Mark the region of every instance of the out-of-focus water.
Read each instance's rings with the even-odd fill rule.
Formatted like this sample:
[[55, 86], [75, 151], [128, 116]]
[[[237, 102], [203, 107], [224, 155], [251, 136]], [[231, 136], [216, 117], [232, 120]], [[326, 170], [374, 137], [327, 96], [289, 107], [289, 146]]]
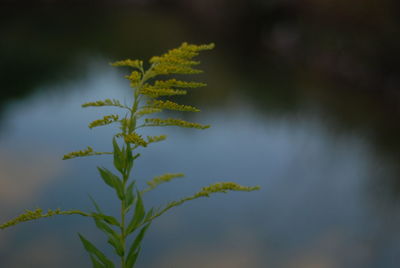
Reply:
[[[244, 71], [231, 65], [235, 58], [226, 59], [225, 52], [217, 49], [204, 58], [206, 74], [201, 77], [211, 85], [206, 89], [200, 89], [183, 101], [197, 104], [203, 111], [189, 119], [213, 125], [210, 129], [203, 131], [175, 128], [152, 129], [152, 133], [167, 133], [170, 139], [144, 150], [136, 165], [133, 176], [141, 182], [166, 172], [184, 172], [187, 178], [164, 185], [147, 196], [147, 203], [153, 205], [162, 204], [194, 193], [201, 187], [217, 181], [234, 181], [247, 185], [260, 185], [262, 190], [251, 193], [232, 193], [195, 201], [174, 210], [157, 220], [145, 239], [138, 267], [151, 268], [188, 268], [335, 267], [396, 267], [400, 261], [399, 160], [400, 145], [396, 138], [399, 117], [374, 94], [348, 90], [294, 75], [277, 74], [264, 66], [254, 66], [255, 72]], [[89, 130], [87, 123], [108, 113], [107, 109], [81, 109], [80, 103], [107, 98], [130, 99], [130, 90], [121, 71], [107, 65], [117, 54], [84, 42], [85, 49], [68, 63], [69, 71], [63, 70], [63, 60], [56, 64], [58, 71], [31, 83], [29, 93], [20, 98], [6, 100], [2, 111], [0, 125], [0, 220], [4, 221], [26, 209], [35, 207], [91, 210], [88, 194], [92, 195], [109, 211], [117, 210], [114, 194], [100, 180], [96, 170], [97, 165], [111, 165], [108, 156], [61, 161], [62, 154], [89, 146], [102, 150], [111, 148], [110, 138], [115, 129], [106, 127]], [[89, 267], [89, 261], [75, 233], [79, 232], [106, 247], [106, 242], [88, 219], [72, 216], [54, 218], [17, 226], [0, 233], [0, 267], [14, 268], [25, 267]], [[179, 28], [179, 23], [153, 14], [153, 18], [176, 26], [174, 39], [183, 41], [192, 37]], [[147, 44], [139, 47], [151, 47], [153, 43], [128, 37]], [[40, 46], [50, 42], [38, 36]], [[152, 51], [163, 52], [159, 43]], [[64, 45], [79, 46], [68, 39]]]

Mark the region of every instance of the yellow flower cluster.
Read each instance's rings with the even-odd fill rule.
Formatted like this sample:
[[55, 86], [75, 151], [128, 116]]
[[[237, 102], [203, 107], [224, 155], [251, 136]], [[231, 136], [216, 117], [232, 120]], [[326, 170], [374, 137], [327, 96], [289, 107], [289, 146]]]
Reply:
[[210, 194], [217, 193], [225, 193], [229, 191], [246, 191], [246, 192], [258, 190], [261, 188], [258, 186], [250, 187], [244, 186], [231, 182], [221, 182], [205, 187], [204, 187], [197, 193], [191, 196], [181, 199], [177, 201], [173, 201], [169, 203], [159, 212], [155, 215], [154, 214], [153, 219], [158, 217], [170, 209], [177, 206], [181, 205], [186, 202], [189, 201], [199, 198], [205, 197], [209, 197]]
[[77, 210], [72, 210], [62, 211], [59, 209], [54, 210], [48, 209], [46, 213], [44, 213], [42, 209], [39, 208], [33, 211], [29, 210], [25, 210], [25, 213], [24, 213], [5, 223], [1, 225], [0, 224], [0, 229], [4, 229], [17, 224], [24, 222], [53, 216], [58, 215], [74, 215], [72, 214], [79, 215], [88, 217], [91, 216], [91, 215], [81, 211]]
[[131, 133], [126, 135], [124, 135], [124, 138], [125, 142], [130, 143], [132, 143], [141, 146], [145, 147], [147, 146], [147, 142], [138, 134], [134, 132]]
[[124, 108], [129, 108], [123, 105], [117, 100], [113, 99], [114, 100], [108, 99], [103, 100], [105, 101], [101, 101], [89, 102], [82, 104], [82, 107], [91, 107], [108, 106], [114, 106]]
[[153, 57], [150, 59], [150, 63], [156, 63], [172, 61], [172, 62], [176, 60], [181, 61], [186, 61], [185, 66], [186, 64], [188, 65], [199, 64], [199, 62], [191, 62], [190, 60], [194, 57], [198, 55], [200, 51], [205, 50], [209, 50], [213, 49], [215, 45], [213, 43], [204, 45], [199, 45], [189, 44], [185, 42], [183, 43], [182, 43], [180, 47], [170, 50], [166, 53], [161, 56], [157, 56]]
[[148, 118], [146, 119], [145, 120], [146, 126], [176, 126], [189, 128], [206, 129], [210, 127], [209, 125], [203, 125], [196, 123], [188, 122], [183, 120], [171, 118], [164, 119], [156, 118]]
[[148, 185], [150, 189], [149, 190], [156, 188], [160, 184], [168, 182], [175, 178], [185, 177], [183, 173], [177, 173], [173, 174], [171, 173], [167, 173], [160, 176], [155, 177], [150, 181], [147, 182], [147, 186]]
[[109, 116], [105, 116], [101, 119], [96, 120], [94, 121], [89, 124], [89, 128], [93, 128], [95, 127], [107, 125], [112, 123], [118, 121], [119, 117], [118, 115], [107, 115]]
[[202, 70], [196, 69], [193, 68], [185, 65], [162, 64], [160, 64], [154, 66], [153, 71], [154, 75], [159, 75], [178, 74], [198, 74], [202, 73]]
[[194, 195], [199, 197], [203, 196], [208, 197], [210, 194], [215, 193], [225, 193], [228, 191], [250, 191], [259, 190], [260, 188], [259, 186], [249, 187], [240, 185], [236, 183], [232, 182], [221, 182], [205, 187], [203, 187], [200, 192], [199, 192]]
[[25, 213], [20, 215], [13, 219], [1, 225], [0, 224], [0, 229], [4, 229], [11, 226], [15, 225], [19, 223], [37, 219], [45, 217], [48, 217], [61, 214], [61, 210], [59, 209], [54, 210], [48, 209], [47, 213], [43, 213], [43, 210], [38, 208], [39, 209], [33, 210], [35, 211], [25, 210]]
[[93, 148], [89, 146], [88, 145], [87, 149], [73, 152], [69, 153], [65, 155], [64, 154], [63, 160], [71, 159], [77, 157], [82, 157], [92, 155], [93, 152]]
[[164, 101], [160, 100], [154, 100], [150, 102], [149, 101], [149, 105], [155, 108], [172, 110], [181, 111], [199, 112], [201, 111], [197, 108], [192, 106], [186, 105], [181, 105], [174, 102], [168, 100]]
[[155, 113], [161, 112], [163, 110], [156, 108], [152, 108], [146, 107], [144, 108], [143, 108], [136, 112], [135, 115], [139, 117], [145, 115]]
[[139, 93], [147, 96], [153, 98], [157, 98], [163, 96], [183, 95], [186, 95], [188, 91], [184, 90], [180, 90], [168, 88], [158, 88], [153, 86], [147, 85], [145, 85], [139, 89]]
[[170, 50], [166, 53], [161, 56], [155, 56], [150, 59], [150, 63], [153, 64], [152, 73], [151, 77], [156, 75], [179, 74], [197, 74], [202, 72], [202, 71], [191, 67], [200, 63], [199, 61], [193, 61], [192, 58], [198, 55], [200, 51], [205, 50], [209, 50], [214, 48], [214, 44], [202, 45], [192, 45], [187, 43], [183, 43], [180, 47]]
[[122, 66], [123, 67], [130, 67], [140, 69], [144, 68], [143, 67], [143, 61], [139, 60], [134, 60], [128, 59], [126, 60], [118, 61], [110, 64], [113, 66], [118, 67]]
[[157, 136], [147, 136], [147, 143], [150, 143], [159, 142], [164, 140], [168, 137], [165, 135], [161, 135]]
[[137, 83], [139, 81], [140, 81], [141, 78], [141, 74], [139, 72], [135, 71], [134, 71], [128, 76], [126, 76], [124, 77], [131, 81]]
[[192, 88], [203, 87], [207, 85], [205, 83], [197, 82], [190, 82], [182, 81], [174, 79], [170, 79], [168, 80], [158, 80], [154, 82], [154, 87], [161, 88], [169, 88], [173, 87], [182, 88]]

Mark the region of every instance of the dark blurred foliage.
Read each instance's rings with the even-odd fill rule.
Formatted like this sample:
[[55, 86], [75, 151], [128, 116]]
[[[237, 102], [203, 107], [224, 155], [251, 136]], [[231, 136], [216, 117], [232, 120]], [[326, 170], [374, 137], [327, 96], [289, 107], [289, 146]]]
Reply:
[[[394, 0], [367, 0], [363, 1], [325, 0], [302, 0], [298, 1], [280, 0], [271, 1], [251, 0], [244, 1], [212, 0], [187, 1], [183, 0], [149, 0], [115, 1], [65, 0], [27, 1], [3, 0], [0, 23], [2, 39], [2, 69], [8, 69], [10, 73], [14, 73], [16, 63], [22, 60], [28, 63], [31, 57], [42, 56], [40, 51], [35, 51], [31, 48], [21, 49], [18, 54], [12, 53], [17, 43], [27, 45], [38, 40], [40, 36], [32, 36], [40, 28], [40, 34], [52, 36], [52, 43], [47, 46], [57, 47], [64, 52], [63, 39], [76, 39], [75, 46], [67, 49], [72, 54], [79, 54], [79, 50], [87, 48], [93, 49], [93, 43], [97, 42], [95, 49], [111, 51], [110, 42], [128, 43], [114, 37], [124, 38], [106, 27], [117, 26], [113, 20], [119, 20], [115, 15], [122, 9], [130, 12], [133, 17], [142, 10], [152, 10], [172, 14], [190, 24], [199, 32], [199, 36], [208, 36], [240, 59], [246, 69], [255, 65], [264, 68], [282, 68], [296, 72], [301, 71], [303, 75], [316, 76], [355, 88], [382, 91], [399, 91], [400, 77], [400, 55], [397, 51], [400, 44], [400, 3]], [[46, 68], [46, 64], [38, 65], [36, 60], [34, 70], [30, 69], [27, 78], [38, 79], [41, 75], [51, 78], [55, 68]], [[70, 59], [70, 55], [57, 55], [61, 59]], [[13, 59], [3, 59], [4, 55], [19, 58]], [[105, 41], [102, 34], [106, 33], [110, 36]], [[0, 79], [11, 79], [8, 75]], [[112, 9], [120, 9], [115, 14]], [[25, 83], [19, 79], [16, 83]], [[45, 68], [50, 72], [46, 75]], [[88, 37], [87, 32], [93, 32]], [[64, 44], [70, 46], [70, 42]]]

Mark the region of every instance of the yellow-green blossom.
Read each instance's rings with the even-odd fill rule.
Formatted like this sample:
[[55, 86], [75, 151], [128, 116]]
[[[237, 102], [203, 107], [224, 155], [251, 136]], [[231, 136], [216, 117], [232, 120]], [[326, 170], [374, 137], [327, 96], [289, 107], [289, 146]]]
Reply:
[[167, 174], [162, 174], [164, 175], [154, 177], [152, 180], [147, 182], [147, 184], [149, 187], [148, 191], [149, 190], [156, 188], [160, 184], [168, 182], [175, 178], [179, 178], [184, 177], [184, 174], [182, 173], [165, 173]]
[[192, 106], [186, 105], [177, 104], [177, 103], [167, 100], [168, 101], [158, 100], [154, 100], [150, 102], [149, 103], [150, 106], [155, 108], [172, 110], [181, 111], [199, 112], [201, 111], [197, 108]]
[[206, 129], [210, 127], [209, 125], [203, 125], [196, 123], [188, 122], [183, 120], [171, 118], [164, 119], [156, 118], [149, 118], [145, 119], [145, 126], [177, 126], [182, 127], [189, 128]]
[[139, 82], [141, 78], [142, 77], [140, 73], [136, 71], [132, 71], [130, 75], [124, 77], [131, 81], [135, 83]]
[[15, 225], [20, 223], [38, 219], [43, 218], [49, 217], [57, 215], [70, 215], [77, 214], [83, 216], [91, 216], [88, 214], [77, 210], [63, 211], [59, 209], [54, 210], [48, 209], [46, 213], [44, 213], [42, 209], [38, 208], [38, 209], [32, 211], [30, 210], [25, 210], [25, 213], [22, 214], [1, 225], [0, 224], [0, 229], [4, 229]]
[[196, 193], [195, 196], [204, 196], [208, 197], [210, 194], [215, 193], [225, 193], [228, 191], [250, 191], [259, 190], [260, 188], [259, 186], [255, 186], [251, 187], [243, 186], [233, 182], [219, 182], [206, 187], [203, 187], [200, 192]]
[[88, 146], [87, 149], [73, 152], [67, 154], [63, 156], [63, 160], [72, 159], [72, 158], [81, 157], [97, 155], [111, 154], [113, 153], [107, 152], [96, 152], [91, 148], [93, 147]]
[[162, 110], [162, 109], [150, 107], [147, 107], [143, 108], [139, 110], [135, 113], [135, 115], [140, 117], [141, 116], [149, 114], [161, 112]]
[[129, 67], [140, 69], [144, 68], [143, 67], [143, 61], [139, 60], [135, 60], [127, 59], [125, 60], [123, 60], [112, 63], [110, 64], [113, 66], [120, 67], [118, 66]]
[[192, 88], [203, 87], [207, 85], [205, 83], [197, 82], [190, 82], [182, 81], [174, 79], [170, 79], [168, 80], [158, 80], [154, 82], [154, 87], [161, 88], [169, 88], [173, 87], [182, 88]]
[[167, 88], [160, 88], [148, 85], [145, 85], [139, 89], [139, 93], [147, 96], [153, 98], [157, 98], [163, 96], [186, 95], [187, 93], [187, 91], [186, 90], [182, 90]]
[[150, 59], [150, 63], [153, 64], [152, 67], [151, 72], [149, 76], [152, 77], [157, 75], [178, 74], [197, 74], [203, 72], [200, 70], [192, 68], [193, 65], [197, 65], [201, 62], [197, 61], [192, 61], [191, 59], [199, 54], [199, 51], [212, 49], [214, 46], [214, 44], [202, 45], [191, 45], [187, 43], [183, 43], [180, 47], [170, 50], [166, 53], [160, 56], [155, 56]]
[[92, 122], [89, 124], [89, 128], [93, 128], [95, 127], [107, 125], [112, 123], [118, 121], [119, 117], [118, 115], [109, 115], [105, 116], [101, 119], [96, 120]]
[[147, 142], [141, 137], [142, 136], [138, 134], [134, 132], [126, 135], [124, 135], [124, 138], [125, 142], [130, 143], [132, 143], [141, 146], [145, 147], [147, 146]]
[[150, 143], [159, 142], [164, 140], [168, 137], [165, 135], [161, 135], [157, 136], [147, 136], [147, 143]]
[[128, 109], [130, 108], [126, 106], [121, 104], [120, 101], [113, 99], [106, 99], [103, 101], [101, 100], [93, 102], [89, 102], [82, 104], [82, 107], [93, 107], [110, 106], [114, 106], [122, 108], [126, 108]]
[[70, 159], [77, 157], [82, 157], [91, 155], [93, 152], [93, 148], [89, 146], [88, 145], [87, 149], [73, 152], [69, 153], [65, 155], [64, 154], [63, 160]]

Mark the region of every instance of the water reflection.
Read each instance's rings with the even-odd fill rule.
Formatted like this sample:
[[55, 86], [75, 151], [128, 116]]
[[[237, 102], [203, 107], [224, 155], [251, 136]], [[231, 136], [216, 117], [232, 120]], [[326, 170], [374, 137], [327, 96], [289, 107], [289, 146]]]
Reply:
[[[140, 264], [143, 267], [160, 267], [161, 263], [170, 263], [177, 267], [261, 267], [265, 264], [274, 267], [367, 267], [371, 264], [393, 258], [400, 247], [395, 235], [399, 225], [387, 226], [387, 219], [398, 219], [398, 212], [386, 203], [384, 209], [377, 210], [376, 201], [381, 198], [370, 191], [370, 185], [384, 176], [392, 178], [391, 165], [384, 162], [375, 154], [367, 135], [358, 132], [346, 133], [333, 131], [331, 123], [317, 113], [305, 111], [294, 116], [267, 116], [259, 111], [247, 95], [237, 95], [221, 107], [212, 109], [199, 117], [202, 121], [211, 123], [214, 127], [204, 132], [169, 128], [170, 141], [147, 150], [138, 163], [137, 178], [146, 179], [164, 172], [185, 172], [189, 178], [164, 187], [150, 194], [148, 202], [158, 204], [164, 200], [173, 200], [192, 193], [202, 186], [217, 180], [234, 180], [247, 185], [260, 184], [264, 190], [253, 194], [234, 194], [215, 197], [211, 200], [202, 200], [178, 209], [156, 223], [145, 244], [146, 249]], [[9, 153], [5, 159], [11, 163], [2, 168], [1, 181], [5, 190], [12, 199], [3, 210], [2, 219], [23, 208], [33, 206], [74, 208], [83, 206], [89, 209], [86, 192], [103, 198], [99, 201], [111, 210], [115, 209], [112, 193], [99, 183], [94, 166], [99, 163], [107, 165], [107, 159], [93, 159], [65, 162], [57, 160], [62, 153], [89, 144], [100, 149], [108, 148], [108, 137], [113, 130], [106, 128], [93, 131], [85, 128], [86, 124], [97, 116], [98, 111], [80, 109], [79, 104], [84, 101], [105, 98], [111, 95], [128, 100], [129, 92], [119, 74], [112, 69], [99, 67], [106, 63], [99, 60], [92, 63], [84, 78], [59, 85], [65, 89], [53, 93], [51, 98], [44, 92], [12, 106], [7, 115], [10, 130], [2, 139], [2, 148], [12, 148], [13, 158]], [[86, 220], [74, 218], [59, 218], [30, 225], [22, 225], [10, 231], [7, 247], [2, 246], [2, 265], [9, 267], [22, 267], [28, 263], [41, 267], [50, 267], [62, 262], [65, 268], [71, 265], [85, 266], [88, 261], [81, 252], [74, 234], [78, 230], [101, 239]], [[19, 179], [20, 165], [24, 165], [24, 175], [30, 168], [29, 177]], [[12, 252], [16, 247], [23, 248], [24, 258]], [[39, 158], [44, 151], [48, 151], [46, 158]], [[12, 184], [5, 174], [11, 174]], [[49, 256], [50, 249], [57, 251]], [[85, 88], [78, 92], [73, 88]]]

